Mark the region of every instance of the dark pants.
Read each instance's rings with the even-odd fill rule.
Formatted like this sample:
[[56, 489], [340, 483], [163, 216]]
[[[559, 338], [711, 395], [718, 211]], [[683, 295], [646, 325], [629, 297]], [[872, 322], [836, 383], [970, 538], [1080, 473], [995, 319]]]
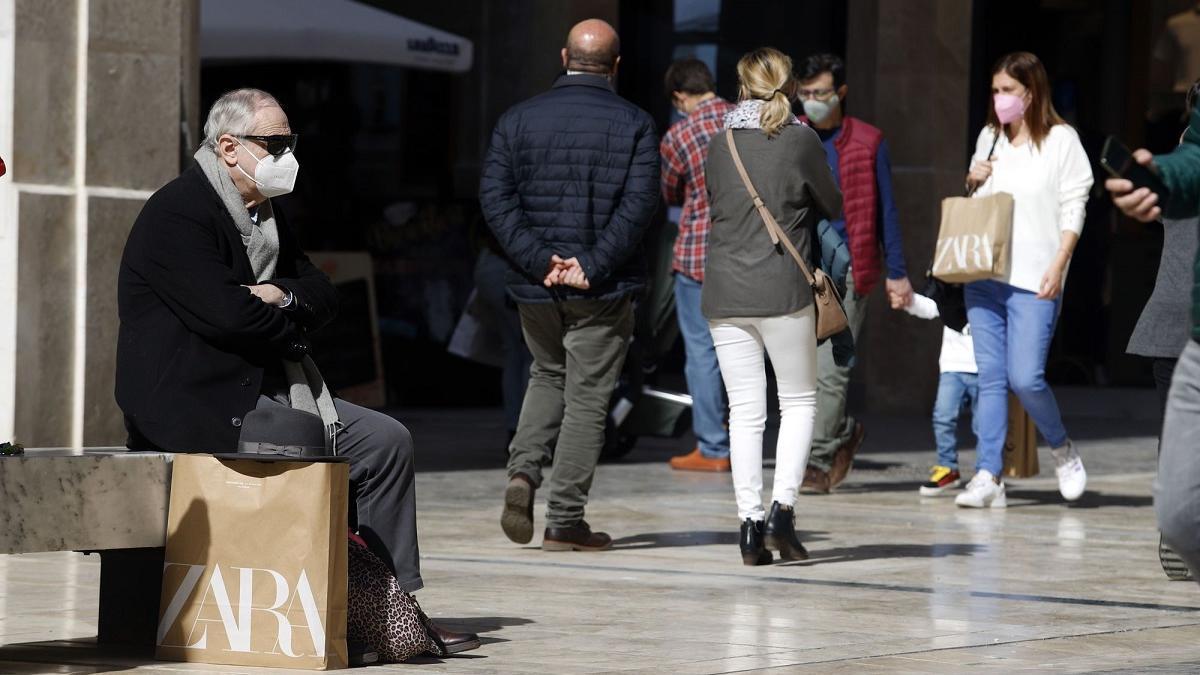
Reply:
[[[852, 367], [838, 365], [834, 358], [832, 340], [827, 340], [817, 348], [818, 379], [817, 414], [811, 450], [807, 464], [827, 473], [831, 468], [836, 451], [849, 442], [857, 425], [857, 421], [846, 413], [847, 401]], [[851, 332], [856, 342], [861, 339], [870, 297], [856, 294], [852, 270], [848, 270], [846, 281], [846, 291], [843, 304]]]
[[[338, 436], [338, 454], [350, 458], [351, 521], [357, 523], [357, 531], [381, 559], [389, 564], [402, 590], [413, 592], [423, 587], [420, 571], [415, 502], [415, 458], [413, 440], [405, 426], [390, 416], [335, 398], [335, 406], [344, 428]], [[260, 395], [257, 407], [288, 405], [287, 395], [277, 394], [272, 396]]]
[[1156, 388], [1160, 401], [1160, 412], [1165, 416], [1166, 407], [1170, 389], [1171, 381], [1178, 359], [1176, 358], [1168, 358], [1156, 357], [1152, 359], [1152, 373]]
[[553, 468], [547, 500], [547, 524], [551, 527], [570, 527], [582, 520], [594, 473], [604, 442], [609, 403], [622, 367], [634, 321], [632, 301], [627, 297], [611, 301], [587, 300], [519, 305], [523, 331], [533, 358], [530, 381], [524, 399], [517, 431], [510, 447], [508, 475], [525, 474], [539, 487], [542, 482], [542, 467], [553, 451]]

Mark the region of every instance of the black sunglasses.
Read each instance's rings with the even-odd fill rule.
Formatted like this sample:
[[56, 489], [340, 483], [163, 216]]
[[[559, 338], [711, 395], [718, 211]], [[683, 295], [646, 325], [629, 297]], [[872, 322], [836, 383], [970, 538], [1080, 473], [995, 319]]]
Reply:
[[298, 141], [298, 134], [282, 134], [278, 135], [242, 135], [237, 137], [258, 142], [262, 144], [270, 155], [275, 156], [279, 156], [289, 151], [294, 152]]

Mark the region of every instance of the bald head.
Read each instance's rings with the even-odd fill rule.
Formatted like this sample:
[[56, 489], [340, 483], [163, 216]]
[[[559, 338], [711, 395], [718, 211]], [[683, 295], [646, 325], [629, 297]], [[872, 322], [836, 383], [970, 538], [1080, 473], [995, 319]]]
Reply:
[[575, 25], [568, 34], [566, 45], [562, 50], [563, 66], [569, 70], [607, 75], [615, 72], [620, 50], [619, 37], [611, 25], [600, 19], [588, 19]]

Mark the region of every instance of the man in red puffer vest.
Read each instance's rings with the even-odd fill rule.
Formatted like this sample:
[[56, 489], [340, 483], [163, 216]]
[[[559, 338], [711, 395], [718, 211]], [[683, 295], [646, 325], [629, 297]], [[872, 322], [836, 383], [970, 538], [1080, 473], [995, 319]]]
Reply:
[[[892, 309], [901, 309], [911, 304], [913, 291], [907, 276], [897, 211], [893, 197], [889, 151], [880, 130], [858, 119], [844, 115], [841, 105], [847, 94], [844, 62], [836, 55], [822, 54], [809, 57], [801, 68], [799, 96], [808, 122], [819, 134], [825, 146], [827, 159], [844, 195], [844, 220], [832, 223], [845, 238], [851, 253], [851, 271], [847, 279], [845, 310], [856, 342], [865, 322], [868, 297], [886, 271], [886, 288]], [[864, 426], [846, 414], [846, 400], [851, 368], [835, 365], [830, 342], [818, 348], [818, 383], [816, 428], [802, 490], [814, 493], [828, 493], [845, 479], [865, 436]]]

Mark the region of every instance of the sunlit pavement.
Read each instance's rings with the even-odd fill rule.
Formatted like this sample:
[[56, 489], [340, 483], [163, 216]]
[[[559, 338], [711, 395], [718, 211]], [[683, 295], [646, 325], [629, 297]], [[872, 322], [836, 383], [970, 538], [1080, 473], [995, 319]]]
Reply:
[[[544, 502], [538, 495], [537, 536], [529, 547], [511, 544], [498, 526], [504, 479], [494, 414], [478, 411], [425, 411], [397, 412], [413, 428], [423, 467], [418, 482], [425, 589], [417, 595], [428, 613], [453, 627], [480, 632], [484, 646], [458, 657], [373, 668], [425, 672], [590, 673], [621, 671], [655, 673], [792, 672], [958, 672], [975, 669], [1075, 672], [1194, 672], [1200, 668], [1200, 589], [1192, 582], [1168, 582], [1159, 565], [1151, 496], [1155, 443], [1152, 424], [1119, 420], [1068, 420], [1092, 476], [1087, 493], [1076, 505], [1065, 505], [1057, 493], [1048, 451], [1042, 449], [1042, 476], [1009, 483], [1008, 510], [957, 510], [951, 498], [921, 499], [915, 491], [932, 459], [925, 421], [867, 417], [869, 441], [845, 486], [830, 496], [802, 496], [797, 506], [798, 526], [812, 557], [808, 562], [745, 568], [738, 555], [736, 518], [729, 476], [670, 471], [664, 460], [687, 442], [647, 440], [626, 461], [601, 465], [593, 488], [587, 521], [616, 538], [614, 550], [602, 553], [543, 553], [539, 547]], [[61, 553], [0, 557], [0, 672], [239, 671], [230, 667], [161, 663], [97, 651], [86, 639], [95, 634], [98, 564], [89, 556]]]

